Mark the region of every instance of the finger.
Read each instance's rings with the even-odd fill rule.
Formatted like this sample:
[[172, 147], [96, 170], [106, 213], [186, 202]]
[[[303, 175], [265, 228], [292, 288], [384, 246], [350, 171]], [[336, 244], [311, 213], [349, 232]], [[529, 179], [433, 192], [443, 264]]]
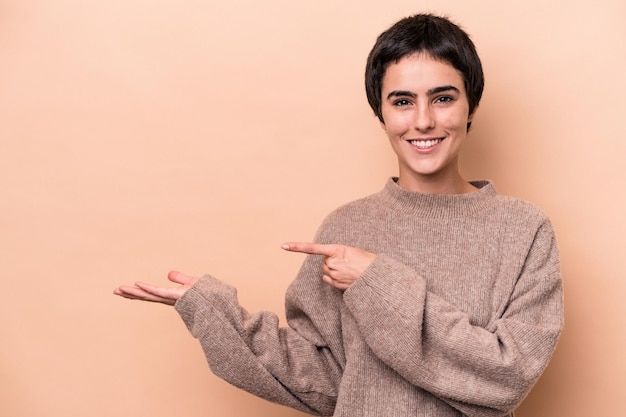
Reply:
[[342, 268], [345, 269], [347, 264], [349, 263], [349, 260], [345, 258], [341, 257], [337, 255], [338, 256], [331, 257], [326, 259], [325, 265], [331, 270], [337, 270]]
[[194, 283], [197, 279], [196, 277], [193, 277], [177, 271], [170, 271], [168, 274], [168, 279], [173, 282], [178, 283], [182, 285], [186, 285]]
[[331, 286], [334, 286], [334, 281], [330, 276], [325, 274], [325, 275], [322, 276], [322, 281]]
[[314, 254], [328, 256], [334, 256], [337, 254], [339, 245], [331, 244], [320, 244], [308, 242], [290, 242], [282, 245], [281, 247], [285, 250], [295, 252], [299, 252], [309, 254]]
[[127, 298], [139, 299], [150, 295], [147, 293], [142, 289], [135, 286], [121, 286], [114, 290], [114, 294]]
[[145, 291], [138, 287], [134, 286], [122, 286], [117, 289], [115, 293], [125, 298], [142, 300], [146, 300], [154, 297], [153, 295]]
[[175, 301], [152, 294], [138, 287], [134, 286], [122, 286], [114, 290], [114, 294], [128, 299], [145, 301], [162, 303], [172, 305], [176, 302]]
[[330, 276], [333, 272], [332, 268], [329, 267], [326, 262], [322, 264], [322, 272], [326, 275]]
[[145, 283], [137, 282], [135, 285], [146, 293], [159, 298], [169, 300], [176, 301], [181, 295], [180, 288], [170, 288], [160, 287]]
[[346, 284], [338, 281], [327, 275], [322, 276], [323, 283], [324, 282], [330, 286], [340, 290], [345, 290], [350, 286]]

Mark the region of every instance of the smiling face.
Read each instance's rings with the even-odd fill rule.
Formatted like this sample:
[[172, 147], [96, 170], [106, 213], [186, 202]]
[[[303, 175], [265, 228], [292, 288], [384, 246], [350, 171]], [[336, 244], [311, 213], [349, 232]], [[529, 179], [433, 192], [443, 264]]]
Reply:
[[473, 115], [469, 115], [469, 106], [462, 76], [453, 66], [422, 53], [406, 56], [388, 66], [382, 81], [381, 94], [381, 113], [384, 121], [383, 125], [399, 163], [399, 185], [409, 190], [440, 194], [455, 194], [473, 191], [473, 187], [462, 178], [458, 169], [458, 156], [460, 148], [467, 135], [467, 125]]

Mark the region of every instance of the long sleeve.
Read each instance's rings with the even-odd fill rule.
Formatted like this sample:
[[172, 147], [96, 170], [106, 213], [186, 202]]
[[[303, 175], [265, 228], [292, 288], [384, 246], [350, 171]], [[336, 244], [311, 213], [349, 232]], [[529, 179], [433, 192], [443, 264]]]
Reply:
[[[314, 303], [306, 300], [317, 300], [316, 295], [309, 293], [302, 299], [303, 291], [297, 283], [320, 281], [308, 279], [307, 275], [319, 269], [319, 264], [315, 265], [316, 260], [309, 258], [303, 266], [287, 297], [290, 327], [279, 327], [277, 315], [269, 312], [250, 314], [239, 306], [235, 289], [210, 276], [203, 277], [175, 304], [177, 309], [193, 336], [199, 339], [210, 367], [215, 374], [232, 384], [262, 398], [291, 407], [304, 412], [317, 415], [332, 415], [335, 406], [339, 381], [341, 377], [341, 365], [330, 347], [331, 344], [341, 356], [340, 338], [332, 337], [333, 320], [322, 319], [325, 329], [317, 329], [304, 311], [313, 309], [308, 313], [328, 315], [336, 314], [331, 308], [317, 311], [315, 305], [328, 307], [332, 305], [332, 300]], [[312, 291], [310, 287], [304, 288], [305, 292]], [[334, 320], [335, 327], [340, 324]]]
[[419, 416], [430, 417], [508, 417], [540, 376], [552, 354], [563, 324], [561, 281], [557, 250], [549, 220], [541, 211], [527, 202], [498, 195], [490, 182], [475, 182], [478, 192], [445, 196], [414, 193], [403, 189], [391, 178], [383, 191], [342, 206], [329, 215], [318, 230], [315, 241], [357, 247], [379, 255], [355, 283], [344, 293], [322, 282], [324, 256], [309, 255], [286, 293], [287, 327], [279, 327], [276, 315], [266, 312], [250, 314], [238, 305], [235, 289], [210, 276], [203, 277], [175, 305], [192, 334], [199, 339], [212, 372], [231, 383], [260, 397], [312, 414], [339, 417]]
[[[433, 394], [468, 416], [501, 416], [512, 411], [521, 401], [547, 365], [554, 349], [563, 324], [561, 279], [557, 251], [551, 226], [544, 220], [527, 244], [516, 243], [516, 247], [527, 247], [525, 261], [516, 268], [516, 275], [504, 292], [509, 298], [497, 302], [494, 315], [486, 326], [476, 325], [468, 314], [452, 303], [430, 291], [426, 279], [411, 268], [387, 256], [380, 256], [351, 288], [345, 292], [344, 300], [368, 345], [379, 358], [411, 383]], [[459, 283], [464, 280], [457, 278], [451, 280]]]

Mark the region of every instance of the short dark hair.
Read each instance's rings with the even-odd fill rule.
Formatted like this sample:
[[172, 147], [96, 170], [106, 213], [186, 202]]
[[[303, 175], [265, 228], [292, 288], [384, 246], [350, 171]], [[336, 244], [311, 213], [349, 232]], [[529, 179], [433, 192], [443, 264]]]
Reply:
[[417, 53], [425, 53], [434, 58], [450, 64], [462, 74], [469, 104], [469, 114], [473, 113], [480, 101], [484, 86], [484, 77], [481, 63], [475, 47], [466, 32], [446, 18], [429, 14], [418, 14], [400, 20], [387, 30], [380, 34], [368, 57], [365, 74], [365, 85], [368, 102], [379, 120], [384, 123], [381, 111], [381, 93], [383, 77], [389, 64], [397, 62], [403, 57]]

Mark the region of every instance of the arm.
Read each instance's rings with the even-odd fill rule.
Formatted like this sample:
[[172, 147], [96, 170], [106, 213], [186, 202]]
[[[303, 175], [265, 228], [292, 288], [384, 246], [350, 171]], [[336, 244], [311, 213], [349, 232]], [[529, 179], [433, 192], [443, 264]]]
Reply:
[[442, 298], [428, 291], [426, 281], [410, 268], [385, 256], [378, 257], [344, 294], [344, 302], [357, 321], [367, 343], [377, 356], [411, 383], [432, 393], [469, 416], [502, 416], [516, 407], [546, 367], [554, 349], [562, 326], [562, 291], [557, 252], [551, 227], [546, 221], [538, 230], [530, 248], [526, 261], [509, 298], [501, 313], [485, 328], [473, 325], [466, 314]]
[[[280, 328], [276, 315], [268, 312], [250, 314], [239, 306], [235, 289], [210, 276], [203, 277], [179, 299], [175, 306], [194, 337], [198, 338], [213, 372], [230, 383], [255, 395], [311, 414], [332, 415], [336, 401], [337, 389], [341, 374], [341, 365], [333, 349], [341, 355], [340, 339], [331, 340], [335, 331], [328, 323], [339, 324], [331, 316], [336, 314], [331, 307], [339, 300], [326, 299], [333, 294], [313, 282], [319, 282], [319, 265], [315, 259], [308, 258], [305, 262], [296, 280], [289, 289], [287, 296], [287, 305], [290, 327]], [[316, 327], [309, 313], [317, 315], [324, 328]], [[326, 306], [326, 313], [315, 306]], [[316, 274], [315, 279], [310, 279], [310, 274]]]
[[320, 264], [310, 257], [305, 262], [297, 278], [289, 289], [286, 302], [290, 328], [280, 328], [277, 316], [269, 312], [250, 314], [238, 305], [236, 289], [208, 275], [200, 279], [174, 271], [168, 274], [169, 280], [180, 285], [173, 287], [162, 287], [139, 282], [132, 286], [121, 286], [115, 290], [114, 294], [131, 299], [174, 305], [192, 334], [199, 339], [210, 367], [216, 375], [238, 387], [258, 396], [311, 414], [322, 415], [332, 415], [336, 403], [337, 389], [342, 372], [343, 350], [341, 343], [338, 307], [339, 297], [319, 280]]

